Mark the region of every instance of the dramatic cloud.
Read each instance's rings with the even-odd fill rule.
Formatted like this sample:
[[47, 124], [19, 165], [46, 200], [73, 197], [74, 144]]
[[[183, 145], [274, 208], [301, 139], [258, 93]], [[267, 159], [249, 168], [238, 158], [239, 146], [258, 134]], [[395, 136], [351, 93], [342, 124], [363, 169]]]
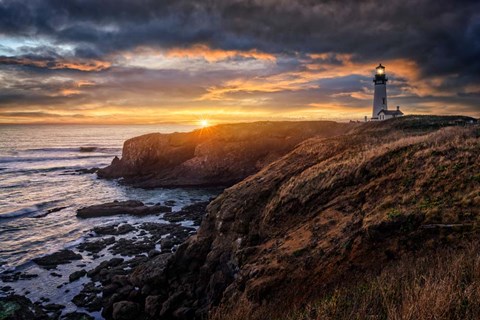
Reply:
[[71, 60], [73, 61], [66, 60], [62, 58], [60, 59], [56, 59], [49, 57], [44, 58], [42, 57], [27, 57], [23, 56], [17, 57], [4, 57], [0, 56], [0, 64], [13, 65], [17, 65], [32, 66], [40, 68], [55, 69], [67, 69], [85, 71], [98, 71], [109, 68], [111, 63], [94, 60], [80, 61]]
[[144, 122], [147, 117], [161, 121], [194, 121], [196, 116], [206, 115], [218, 121], [307, 118], [359, 119], [370, 112], [372, 90], [371, 71], [379, 61], [388, 67], [390, 101], [410, 113], [463, 113], [480, 117], [480, 5], [479, 1], [419, 0], [367, 1], [263, 0], [170, 0], [158, 1], [106, 0], [102, 1], [86, 0], [0, 0], [0, 122], [18, 122], [44, 113], [61, 115], [67, 121], [83, 121], [79, 114], [91, 120], [105, 121], [107, 116], [122, 122]]

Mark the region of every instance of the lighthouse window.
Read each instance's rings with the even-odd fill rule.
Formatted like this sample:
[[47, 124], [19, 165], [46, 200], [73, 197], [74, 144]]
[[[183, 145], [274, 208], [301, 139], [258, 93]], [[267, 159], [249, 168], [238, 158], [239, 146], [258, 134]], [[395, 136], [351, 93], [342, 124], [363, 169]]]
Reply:
[[384, 102], [382, 102], [385, 106], [385, 104], [386, 100], [385, 102], [386, 98], [383, 98], [382, 101]]

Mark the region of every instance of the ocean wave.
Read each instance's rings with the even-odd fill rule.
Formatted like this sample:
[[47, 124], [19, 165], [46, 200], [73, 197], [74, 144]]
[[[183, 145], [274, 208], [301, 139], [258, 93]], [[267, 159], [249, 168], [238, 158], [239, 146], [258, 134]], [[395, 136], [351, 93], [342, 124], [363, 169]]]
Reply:
[[11, 169], [3, 173], [3, 175], [8, 175], [10, 176], [14, 174], [21, 174], [23, 175], [28, 174], [45, 173], [59, 171], [71, 172], [75, 172], [75, 170], [83, 169], [85, 167], [81, 166], [60, 166], [56, 167], [43, 168], [31, 169]]
[[[4, 178], [19, 175], [42, 174], [60, 172], [62, 172], [61, 175], [68, 175], [77, 174], [83, 169], [91, 169], [95, 167], [104, 167], [110, 164], [110, 158], [105, 158], [105, 161], [97, 162], [87, 165], [81, 165], [83, 166], [75, 165], [70, 166], [66, 165], [55, 166], [44, 168], [37, 168], [33, 169], [23, 168], [18, 168], [14, 166], [5, 171], [0, 171], [0, 177]], [[0, 179], [0, 187], [5, 188], [26, 187], [21, 185], [13, 185], [5, 184]]]
[[67, 157], [63, 156], [59, 157], [8, 157], [0, 157], [0, 163], [24, 162], [40, 162], [53, 161], [76, 160], [86, 159], [99, 158], [110, 158], [113, 156], [105, 154], [103, 155], [93, 155], [75, 156], [71, 156]]
[[33, 206], [26, 207], [12, 211], [8, 212], [0, 213], [0, 219], [8, 219], [15, 218], [31, 214], [39, 211], [39, 209], [37, 205], [31, 205]]
[[81, 146], [79, 147], [68, 147], [46, 148], [32, 148], [23, 150], [23, 151], [28, 152], [77, 152], [86, 153], [90, 152], [101, 153], [116, 153], [121, 152], [122, 148], [114, 147], [109, 147], [87, 146]]
[[1, 185], [0, 183], [0, 187], [5, 190], [6, 189], [25, 188], [23, 187], [25, 187], [29, 184], [25, 183], [15, 184], [6, 184], [6, 185], [2, 183]]

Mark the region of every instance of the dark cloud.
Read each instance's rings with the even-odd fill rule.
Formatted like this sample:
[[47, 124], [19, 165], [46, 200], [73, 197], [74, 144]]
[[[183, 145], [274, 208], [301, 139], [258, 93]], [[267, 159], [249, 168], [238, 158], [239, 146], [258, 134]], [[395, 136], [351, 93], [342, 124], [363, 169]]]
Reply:
[[82, 60], [74, 59], [70, 60], [63, 58], [57, 58], [53, 56], [22, 56], [24, 55], [15, 57], [0, 56], [0, 65], [16, 65], [39, 68], [43, 69], [60, 70], [64, 69], [68, 70], [89, 71], [87, 72], [96, 71], [101, 71], [109, 68], [111, 63], [95, 60]]
[[[360, 67], [387, 61], [414, 61], [419, 75], [390, 73], [401, 65], [389, 67], [389, 95], [395, 104], [416, 105], [418, 111], [457, 105], [459, 111], [470, 110], [478, 114], [480, 91], [480, 2], [476, 0], [394, 0], [388, 1], [280, 0], [101, 0], [0, 0], [0, 109], [22, 108], [22, 114], [2, 113], [0, 117], [34, 117], [37, 109], [61, 107], [72, 111], [105, 106], [121, 108], [212, 108], [212, 103], [226, 109], [233, 105], [237, 108], [289, 111], [318, 103], [337, 105], [351, 110], [371, 105], [372, 81], [368, 74], [345, 70], [350, 65]], [[277, 58], [272, 64], [252, 65], [258, 57], [226, 54], [221, 60], [223, 68], [205, 58], [196, 65], [172, 66], [152, 66], [147, 59], [136, 65], [125, 56], [147, 55], [159, 49], [187, 50], [198, 45], [211, 49], [269, 53]], [[261, 85], [277, 83], [279, 88], [267, 88]], [[328, 75], [333, 69], [342, 71], [334, 75]], [[426, 81], [425, 86], [419, 86], [419, 81]], [[205, 99], [210, 93], [212, 101]]]
[[12, 0], [0, 2], [0, 29], [3, 34], [25, 36], [45, 36], [61, 43], [68, 43], [76, 46], [76, 54], [81, 57], [98, 58], [119, 50], [127, 50], [140, 46], [158, 46], [162, 47], [187, 46], [197, 43], [205, 43], [217, 48], [242, 50], [257, 49], [267, 52], [329, 52], [354, 54], [356, 59], [376, 62], [383, 59], [402, 58], [412, 59], [419, 63], [423, 71], [434, 74], [464, 73], [471, 75], [480, 74], [480, 17], [480, 5], [479, 1], [421, 0], [361, 1], [320, 1], [308, 0], [286, 1], [262, 0], [178, 0], [156, 1], [106, 0], [102, 1], [88, 0], [65, 1], [61, 0], [35, 0], [29, 1]]

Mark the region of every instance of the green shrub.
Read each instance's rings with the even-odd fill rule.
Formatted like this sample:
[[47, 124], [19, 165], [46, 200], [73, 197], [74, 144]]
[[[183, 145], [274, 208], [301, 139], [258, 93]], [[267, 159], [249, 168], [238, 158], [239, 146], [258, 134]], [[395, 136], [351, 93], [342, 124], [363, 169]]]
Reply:
[[402, 215], [401, 211], [397, 209], [393, 208], [395, 209], [391, 209], [387, 214], [387, 218], [391, 220], [396, 218]]

